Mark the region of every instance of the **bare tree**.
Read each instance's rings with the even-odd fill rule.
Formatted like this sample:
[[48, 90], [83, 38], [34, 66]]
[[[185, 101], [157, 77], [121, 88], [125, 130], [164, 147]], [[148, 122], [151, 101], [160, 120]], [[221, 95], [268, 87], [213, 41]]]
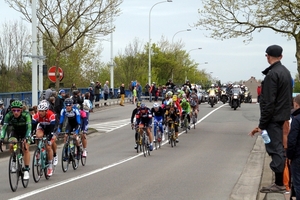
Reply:
[[[63, 0], [65, 1], [57, 0], [39, 0], [39, 5], [37, 11], [37, 17], [44, 30], [40, 30], [53, 46], [56, 52], [56, 59], [55, 63], [57, 76], [56, 80], [56, 89], [59, 89], [59, 77], [58, 68], [60, 64], [61, 53], [74, 45], [79, 40], [83, 37], [88, 37], [95, 38], [100, 36], [104, 36], [112, 32], [115, 28], [110, 26], [111, 19], [119, 15], [120, 12], [119, 7], [123, 0]], [[5, 0], [12, 8], [22, 13], [26, 20], [30, 22], [33, 20], [29, 10], [31, 9], [29, 1], [15, 0]]]
[[2, 26], [0, 33], [0, 61], [1, 65], [7, 67], [5, 68], [9, 69], [13, 67], [17, 67], [21, 62], [22, 64], [24, 54], [28, 54], [29, 51], [30, 53], [30, 36], [27, 29], [24, 24], [20, 21], [15, 21], [13, 22], [5, 22]]
[[203, 9], [199, 9], [200, 18], [196, 25], [211, 31], [211, 37], [217, 39], [222, 39], [235, 38], [241, 36], [246, 37], [248, 42], [252, 40], [252, 33], [256, 31], [260, 31], [264, 29], [270, 29], [277, 33], [281, 34], [286, 37], [295, 39], [296, 45], [296, 54], [295, 56], [297, 60], [298, 72], [300, 72], [300, 12], [299, 14], [300, 6], [300, 2], [297, 0], [267, 0], [269, 1], [255, 0], [202, 0], [203, 4]]

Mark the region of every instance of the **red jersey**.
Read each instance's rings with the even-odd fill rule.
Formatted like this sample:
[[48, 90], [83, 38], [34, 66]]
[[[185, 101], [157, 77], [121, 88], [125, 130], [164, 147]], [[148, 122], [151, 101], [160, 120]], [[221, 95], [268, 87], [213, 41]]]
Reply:
[[49, 110], [45, 113], [47, 114], [43, 117], [40, 117], [39, 113], [34, 114], [32, 118], [32, 122], [33, 124], [37, 124], [40, 123], [42, 125], [46, 125], [55, 124], [55, 119], [56, 121], [55, 114], [50, 110]]

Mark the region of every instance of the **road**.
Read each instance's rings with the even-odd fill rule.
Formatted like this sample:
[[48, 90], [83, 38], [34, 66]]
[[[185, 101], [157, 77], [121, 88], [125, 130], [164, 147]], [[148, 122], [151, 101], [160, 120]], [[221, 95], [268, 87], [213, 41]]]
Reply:
[[[213, 199], [224, 200], [228, 199], [244, 168], [256, 140], [246, 134], [257, 125], [259, 117], [258, 104], [244, 104], [235, 111], [226, 104], [218, 104], [213, 108], [206, 104], [201, 104], [200, 108], [199, 121], [195, 129], [191, 129], [187, 134], [181, 133], [178, 145], [172, 149], [169, 144], [163, 145], [161, 149], [151, 152], [151, 156], [146, 158], [136, 153], [134, 149], [134, 134], [129, 125], [129, 121], [134, 105], [127, 103], [125, 107], [115, 106], [90, 114], [90, 127], [96, 128], [99, 132], [88, 135], [88, 154], [87, 165], [76, 170], [70, 168], [66, 173], [62, 172], [60, 162], [57, 167], [54, 175], [48, 180], [42, 178], [39, 183], [35, 183], [31, 177], [28, 188], [24, 189], [20, 183], [17, 191], [13, 193], [9, 187], [7, 171], [8, 158], [0, 159], [0, 183], [1, 199], [65, 199], [115, 199], [192, 199], [209, 200]], [[61, 146], [59, 146], [59, 160], [61, 157]]]

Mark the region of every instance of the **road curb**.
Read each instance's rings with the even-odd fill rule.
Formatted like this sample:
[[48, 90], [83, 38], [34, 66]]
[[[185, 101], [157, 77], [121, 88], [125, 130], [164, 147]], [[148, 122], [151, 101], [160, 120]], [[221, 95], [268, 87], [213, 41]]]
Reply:
[[231, 194], [229, 198], [229, 200], [240, 200], [241, 198], [245, 200], [252, 200], [257, 199], [257, 196], [259, 189], [261, 181], [263, 170], [265, 155], [265, 147], [262, 139], [261, 136], [258, 136], [254, 145], [253, 149], [252, 149], [245, 166], [242, 173], [233, 189]]

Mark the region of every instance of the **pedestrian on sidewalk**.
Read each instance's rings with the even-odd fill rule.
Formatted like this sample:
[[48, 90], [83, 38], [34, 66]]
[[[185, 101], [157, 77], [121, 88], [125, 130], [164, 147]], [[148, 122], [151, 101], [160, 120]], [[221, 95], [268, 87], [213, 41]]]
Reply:
[[124, 106], [125, 98], [125, 87], [123, 82], [120, 87], [120, 94], [121, 98], [120, 105], [123, 106]]
[[98, 81], [96, 81], [96, 83], [94, 91], [95, 98], [95, 102], [98, 102], [97, 107], [99, 107], [100, 96], [101, 88], [101, 83]]
[[283, 183], [283, 173], [286, 159], [285, 152], [283, 145], [283, 125], [285, 121], [290, 119], [290, 115], [292, 98], [292, 84], [291, 80], [292, 78], [289, 71], [281, 62], [283, 48], [277, 45], [267, 47], [265, 55], [270, 66], [261, 72], [266, 76], [261, 84], [260, 107], [260, 114], [259, 125], [248, 134], [252, 136], [257, 132], [260, 133], [264, 132], [268, 134], [271, 142], [265, 144], [266, 150], [272, 159], [270, 166], [271, 170], [275, 173], [275, 182], [268, 186], [261, 189], [260, 192], [264, 193], [275, 192], [283, 193], [286, 189]]
[[109, 81], [106, 81], [103, 88], [104, 96], [104, 105], [107, 106], [107, 101], [109, 93]]

